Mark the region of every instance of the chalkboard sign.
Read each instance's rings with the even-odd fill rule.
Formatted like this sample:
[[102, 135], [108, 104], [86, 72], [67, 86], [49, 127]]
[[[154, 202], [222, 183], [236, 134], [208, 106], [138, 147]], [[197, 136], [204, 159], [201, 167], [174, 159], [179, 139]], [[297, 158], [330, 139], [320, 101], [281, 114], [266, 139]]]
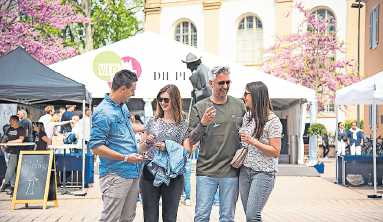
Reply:
[[57, 205], [57, 195], [56, 176], [55, 169], [51, 167], [54, 166], [53, 151], [21, 151], [20, 154], [18, 163], [16, 179], [15, 188], [12, 201], [12, 209], [14, 209], [16, 204], [22, 203], [26, 204], [33, 203], [41, 203], [44, 209], [46, 208], [48, 200], [53, 200], [56, 207]]

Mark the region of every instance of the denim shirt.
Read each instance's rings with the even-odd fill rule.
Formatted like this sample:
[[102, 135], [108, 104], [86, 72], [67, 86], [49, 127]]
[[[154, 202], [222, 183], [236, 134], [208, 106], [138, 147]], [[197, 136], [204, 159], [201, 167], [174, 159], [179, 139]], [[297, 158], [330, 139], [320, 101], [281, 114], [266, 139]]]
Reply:
[[[92, 149], [96, 148], [101, 145], [104, 145], [117, 152], [123, 155], [126, 155], [138, 152], [135, 136], [130, 119], [130, 112], [125, 104], [121, 105], [114, 102], [109, 96], [105, 96], [104, 100], [99, 104], [92, 116], [92, 125], [89, 146]], [[100, 162], [99, 169], [100, 177], [106, 176], [108, 174], [115, 174], [127, 179], [134, 179], [139, 177], [140, 168], [140, 164], [136, 163], [129, 163], [122, 161], [113, 160], [100, 156]]]

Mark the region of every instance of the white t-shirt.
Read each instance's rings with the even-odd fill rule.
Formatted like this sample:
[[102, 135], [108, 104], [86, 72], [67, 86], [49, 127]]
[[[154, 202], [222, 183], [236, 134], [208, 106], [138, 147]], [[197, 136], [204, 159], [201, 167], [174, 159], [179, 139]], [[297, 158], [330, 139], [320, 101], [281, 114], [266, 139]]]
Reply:
[[48, 114], [44, 114], [46, 115], [41, 116], [38, 121], [38, 122], [42, 122], [44, 125], [45, 131], [49, 122], [50, 123], [52, 119], [52, 116]]

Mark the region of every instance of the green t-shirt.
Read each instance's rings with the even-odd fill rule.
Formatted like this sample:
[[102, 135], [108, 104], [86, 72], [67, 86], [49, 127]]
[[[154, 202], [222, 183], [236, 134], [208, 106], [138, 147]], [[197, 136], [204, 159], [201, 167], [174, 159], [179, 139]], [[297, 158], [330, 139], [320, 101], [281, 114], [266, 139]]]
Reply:
[[241, 124], [243, 116], [245, 112], [245, 107], [242, 101], [233, 97], [229, 96], [225, 104], [213, 104], [209, 98], [202, 100], [193, 106], [190, 118], [190, 122], [189, 126], [191, 131], [199, 124], [206, 109], [211, 106], [214, 106], [216, 110], [216, 117], [214, 122], [204, 128], [204, 132], [200, 141], [200, 150], [198, 159], [196, 172], [197, 176], [226, 177], [234, 177], [238, 176], [238, 171], [230, 165], [230, 163], [236, 151], [240, 146], [240, 140], [238, 130]]

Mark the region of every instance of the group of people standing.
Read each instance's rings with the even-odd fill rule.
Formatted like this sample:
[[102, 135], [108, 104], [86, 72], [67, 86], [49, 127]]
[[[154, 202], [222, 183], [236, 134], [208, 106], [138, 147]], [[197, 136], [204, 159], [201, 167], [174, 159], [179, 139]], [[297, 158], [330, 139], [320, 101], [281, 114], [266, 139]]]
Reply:
[[[16, 176], [16, 172], [19, 154], [21, 150], [31, 150], [38, 149], [36, 150], [46, 149], [47, 143], [49, 143], [43, 128], [42, 123], [34, 123], [28, 118], [28, 114], [26, 110], [20, 109], [16, 115], [11, 115], [9, 119], [9, 124], [4, 125], [3, 128], [4, 135], [1, 136], [1, 143], [5, 143], [7, 144], [2, 146], [0, 152], [2, 152], [4, 159], [6, 163], [6, 171], [5, 176], [1, 184], [0, 192], [5, 192], [9, 195], [12, 195], [14, 190]], [[35, 142], [37, 146], [33, 145], [17, 145], [26, 142]]]
[[[128, 70], [122, 70], [116, 73], [113, 79], [111, 92], [97, 107], [92, 118], [92, 126], [89, 146], [100, 158], [100, 187], [102, 195], [103, 205], [100, 221], [134, 221], [137, 198], [141, 189], [144, 221], [159, 222], [160, 197], [162, 201], [162, 221], [177, 221], [178, 206], [183, 189], [185, 166], [188, 155], [198, 146], [199, 152], [196, 169], [196, 201], [194, 221], [209, 221], [215, 194], [219, 187], [220, 221], [234, 221], [236, 203], [240, 194], [247, 221], [261, 221], [261, 213], [274, 186], [277, 167], [277, 159], [280, 153], [282, 126], [280, 120], [273, 112], [266, 85], [261, 82], [248, 83], [244, 91], [243, 100], [228, 96], [231, 81], [229, 68], [222, 66], [212, 68], [208, 75], [208, 82], [211, 89], [211, 96], [196, 103], [193, 107], [188, 122], [183, 112], [179, 89], [174, 85], [166, 85], [158, 92], [155, 116], [144, 125], [144, 132], [139, 144], [135, 138], [135, 125], [130, 122], [130, 113], [125, 103], [135, 92], [137, 79], [136, 74]], [[247, 146], [248, 152], [243, 165], [240, 169], [233, 168], [230, 163], [240, 146]]]
[[363, 131], [357, 126], [357, 122], [354, 120], [351, 124], [351, 128], [348, 130], [346, 130], [343, 122], [339, 122], [338, 125], [338, 144], [337, 155], [345, 155], [347, 151], [350, 155], [361, 155], [362, 153], [362, 147], [364, 142], [363, 139]]
[[[54, 135], [63, 134], [74, 135], [72, 136], [78, 139], [84, 139], [88, 142], [90, 135], [90, 117], [91, 113], [90, 109], [86, 109], [84, 117], [80, 119], [78, 114], [74, 113], [76, 105], [68, 105], [66, 108], [60, 109], [60, 112], [55, 112], [54, 106], [48, 104], [44, 109], [45, 114], [41, 116], [37, 122], [32, 122], [28, 117], [27, 111], [22, 109], [17, 112], [17, 115], [10, 116], [9, 123], [3, 127], [4, 135], [1, 136], [1, 143], [6, 143], [6, 145], [2, 146], [0, 152], [2, 152], [7, 166], [4, 180], [2, 182], [0, 188], [0, 192], [7, 192], [7, 194], [12, 195], [14, 190], [18, 158], [21, 150], [47, 150], [48, 146], [52, 144], [52, 139]], [[32, 142], [36, 145], [25, 145], [21, 143]], [[83, 120], [85, 123], [85, 130], [83, 131]]]

